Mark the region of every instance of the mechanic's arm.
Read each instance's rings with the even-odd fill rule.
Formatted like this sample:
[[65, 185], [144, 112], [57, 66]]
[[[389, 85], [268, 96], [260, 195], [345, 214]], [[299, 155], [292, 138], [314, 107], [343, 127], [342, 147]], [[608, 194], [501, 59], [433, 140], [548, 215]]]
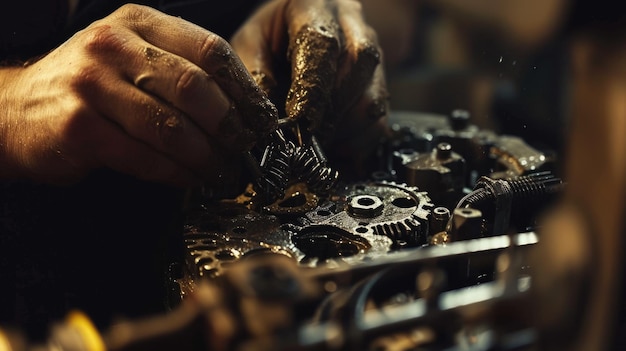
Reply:
[[26, 178], [48, 182], [65, 182], [77, 180], [91, 170], [106, 167], [147, 180], [188, 186], [219, 176], [225, 153], [247, 149], [276, 126], [277, 111], [256, 84], [230, 46], [224, 39], [196, 25], [143, 6], [125, 5], [106, 17], [92, 24], [40, 59], [26, 66], [0, 68], [0, 179]]

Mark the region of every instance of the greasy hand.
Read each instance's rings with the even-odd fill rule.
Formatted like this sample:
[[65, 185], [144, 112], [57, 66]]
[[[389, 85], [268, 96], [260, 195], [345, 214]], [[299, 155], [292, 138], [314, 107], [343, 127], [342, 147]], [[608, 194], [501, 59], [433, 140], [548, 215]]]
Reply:
[[[324, 135], [330, 129], [336, 141], [346, 142], [351, 149], [360, 150], [385, 129], [388, 98], [385, 83], [381, 54], [376, 35], [364, 20], [360, 2], [352, 0], [272, 0], [263, 5], [240, 29], [231, 40], [231, 44], [260, 86], [277, 102], [284, 97], [286, 117], [306, 122], [310, 130]], [[287, 90], [283, 85], [287, 80]]]
[[33, 179], [57, 182], [74, 181], [94, 168], [107, 167], [147, 180], [180, 185], [191, 185], [220, 176], [227, 151], [250, 149], [257, 139], [276, 126], [277, 111], [256, 84], [228, 43], [216, 35], [181, 19], [166, 15], [150, 8], [134, 5], [125, 5], [107, 17], [97, 21], [39, 60], [28, 66], [0, 70], [0, 103], [4, 107], [0, 119], [0, 178], [27, 177]]

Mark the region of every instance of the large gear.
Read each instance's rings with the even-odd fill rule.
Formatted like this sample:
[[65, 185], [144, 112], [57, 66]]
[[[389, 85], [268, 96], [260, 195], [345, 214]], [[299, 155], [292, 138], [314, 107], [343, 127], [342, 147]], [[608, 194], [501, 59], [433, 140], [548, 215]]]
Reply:
[[293, 233], [292, 238], [297, 248], [304, 253], [304, 257], [310, 259], [312, 255], [320, 259], [340, 257], [345, 261], [361, 260], [365, 256], [376, 256], [399, 248], [426, 245], [428, 232], [428, 217], [433, 206], [426, 192], [420, 192], [417, 188], [393, 182], [382, 181], [357, 183], [338, 191], [325, 202], [312, 211], [307, 212], [300, 221], [300, 225], [292, 225], [288, 227]]

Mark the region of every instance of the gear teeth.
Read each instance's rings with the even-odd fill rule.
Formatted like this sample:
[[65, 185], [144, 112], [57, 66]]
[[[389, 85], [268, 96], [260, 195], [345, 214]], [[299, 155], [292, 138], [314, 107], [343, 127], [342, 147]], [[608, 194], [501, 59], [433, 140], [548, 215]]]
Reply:
[[383, 235], [388, 237], [395, 241], [404, 241], [411, 244], [419, 243], [423, 239], [420, 231], [421, 225], [418, 221], [413, 218], [408, 218], [403, 221], [381, 223], [373, 226], [373, 232], [377, 235]]

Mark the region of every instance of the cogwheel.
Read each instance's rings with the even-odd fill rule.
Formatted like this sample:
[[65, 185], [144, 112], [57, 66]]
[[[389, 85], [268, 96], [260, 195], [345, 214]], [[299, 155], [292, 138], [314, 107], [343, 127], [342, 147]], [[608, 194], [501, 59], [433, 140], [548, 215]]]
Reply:
[[376, 224], [371, 227], [376, 235], [384, 235], [397, 242], [404, 241], [414, 243], [420, 242], [422, 232], [421, 230], [421, 223], [414, 218], [408, 218], [403, 221], [394, 221]]
[[[333, 195], [329, 201], [306, 213], [299, 227], [295, 229], [293, 241], [300, 250], [308, 252], [324, 252], [325, 247], [334, 252], [341, 252], [342, 256], [346, 256], [346, 252], [354, 252], [355, 256], [364, 253], [370, 255], [384, 254], [395, 248], [426, 245], [428, 230], [428, 217], [433, 206], [426, 192], [420, 192], [417, 188], [393, 182], [382, 181], [358, 183], [349, 186]], [[339, 250], [330, 243], [354, 243], [354, 248], [359, 246], [355, 236], [365, 239], [369, 244], [367, 249], [357, 250]], [[323, 257], [332, 256], [327, 251]], [[327, 233], [332, 232], [332, 236]]]

